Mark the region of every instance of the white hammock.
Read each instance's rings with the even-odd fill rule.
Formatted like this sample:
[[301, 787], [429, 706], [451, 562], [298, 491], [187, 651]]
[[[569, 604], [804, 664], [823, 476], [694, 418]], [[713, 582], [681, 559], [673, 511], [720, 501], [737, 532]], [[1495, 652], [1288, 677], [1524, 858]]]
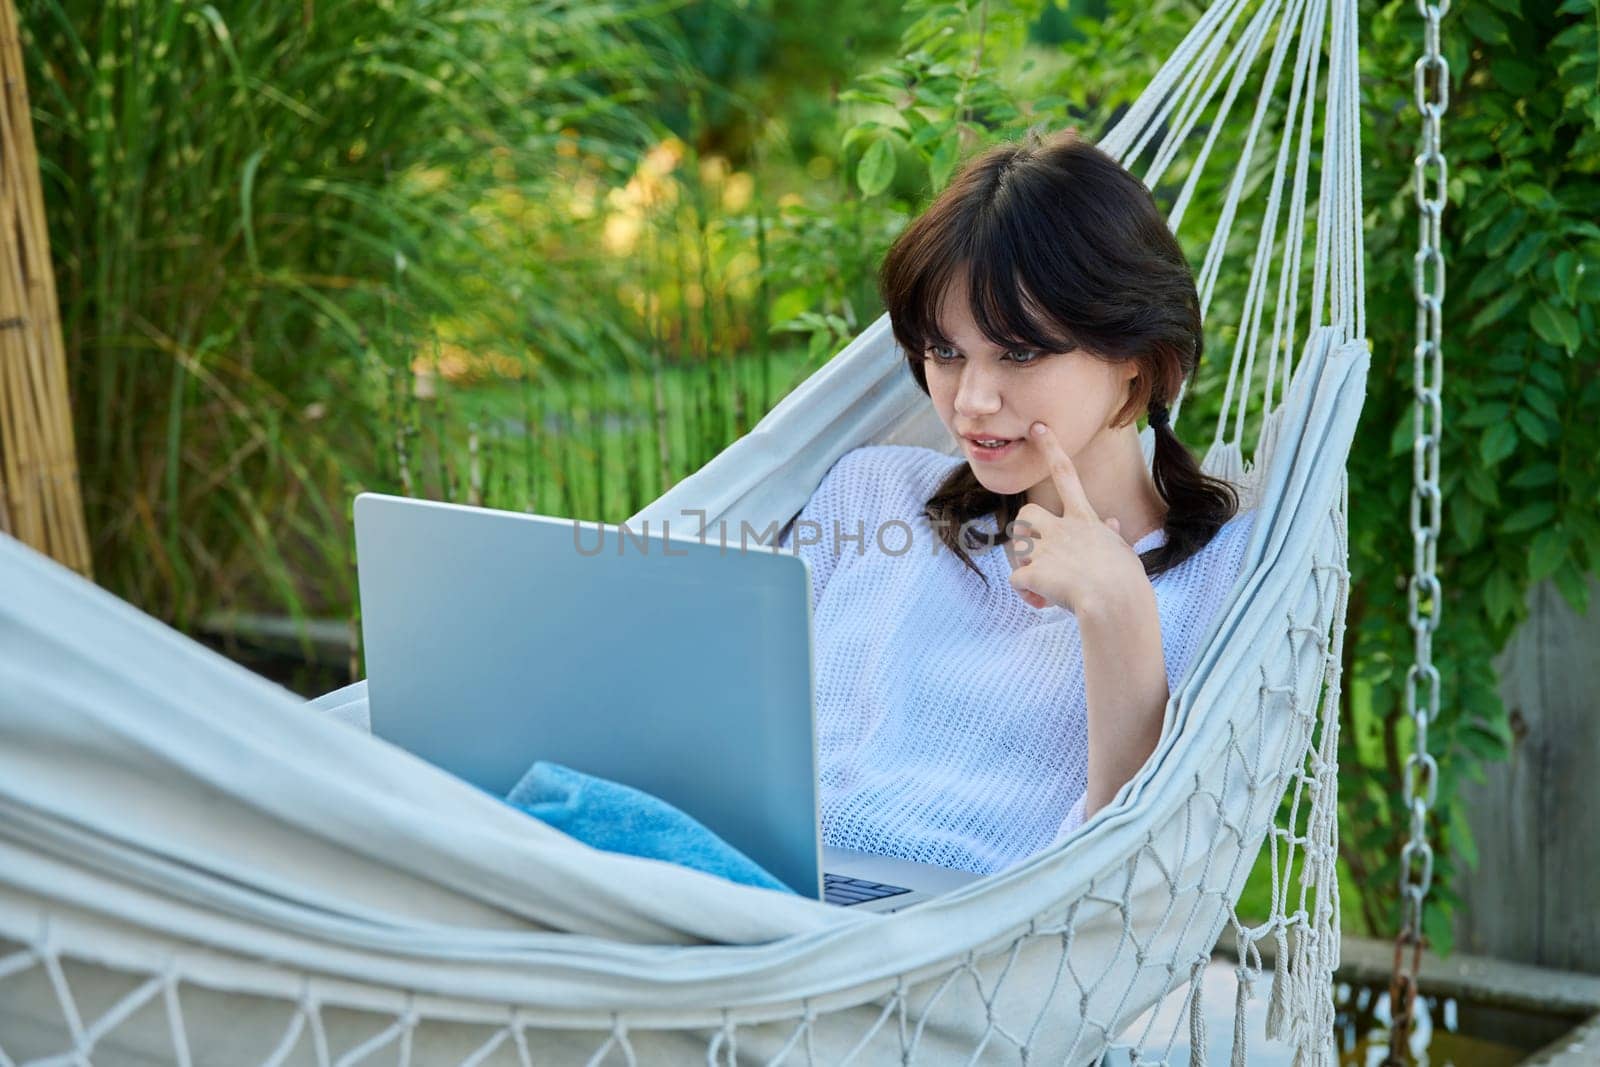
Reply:
[[[98, 1063], [810, 1063], [1092, 1062], [1108, 1048], [1138, 1049], [1138, 1063], [1166, 1061], [1184, 1043], [1197, 1063], [1207, 1054], [1196, 977], [1229, 926], [1240, 951], [1239, 1018], [1268, 939], [1278, 950], [1268, 1027], [1315, 1063], [1332, 1063], [1331, 970], [1337, 961], [1335, 784], [1339, 671], [1347, 581], [1344, 466], [1365, 386], [1353, 1], [1294, 0], [1218, 0], [1102, 146], [1129, 164], [1153, 151], [1152, 187], [1201, 121], [1209, 123], [1172, 216], [1176, 227], [1225, 116], [1264, 55], [1258, 100], [1199, 282], [1208, 305], [1267, 118], [1284, 120], [1262, 215], [1221, 418], [1205, 463], [1239, 483], [1259, 511], [1239, 581], [1168, 705], [1162, 742], [1143, 770], [1073, 839], [1010, 870], [901, 913], [874, 916], [736, 885], [672, 865], [595, 852], [230, 664], [16, 543], [0, 537], [0, 1067], [23, 1062]], [[858, 444], [895, 442], [950, 446], [880, 319], [726, 451], [633, 518], [675, 518], [683, 507], [760, 529], [795, 516], [832, 462]], [[1326, 97], [1310, 305], [1296, 311], [1308, 199], [1313, 106]], [[1247, 926], [1231, 907], [1265, 841], [1274, 863], [1272, 916]], [[1152, 1007], [1170, 995], [1192, 1009], [1187, 1027], [1158, 1029]], [[1247, 467], [1243, 438], [1252, 401], [1262, 427]], [[1279, 274], [1269, 342], [1262, 339], [1272, 267]], [[1325, 44], [1331, 78], [1317, 92]]]

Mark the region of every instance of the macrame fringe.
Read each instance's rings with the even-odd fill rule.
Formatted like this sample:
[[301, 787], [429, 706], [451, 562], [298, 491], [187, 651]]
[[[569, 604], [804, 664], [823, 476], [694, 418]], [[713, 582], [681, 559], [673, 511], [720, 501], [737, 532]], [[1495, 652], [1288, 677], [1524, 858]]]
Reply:
[[1191, 993], [1190, 1006], [1190, 1067], [1207, 1067], [1206, 1033], [1203, 1006], [1203, 993], [1205, 970], [1209, 962], [1209, 956], [1203, 956], [1195, 962], [1191, 969], [1190, 982]]
[[1253, 977], [1247, 973], [1245, 967], [1241, 966], [1236, 969], [1236, 990], [1233, 1040], [1230, 1067], [1247, 1067], [1247, 1029], [1245, 1025], [1247, 1005], [1253, 994]]
[[1295, 1063], [1301, 1067], [1333, 1067], [1327, 1057], [1330, 1046], [1326, 1043], [1333, 1025], [1331, 989], [1333, 978], [1332, 960], [1325, 948], [1327, 940], [1302, 911], [1288, 921], [1294, 928], [1292, 938], [1284, 925], [1275, 930], [1277, 952], [1266, 1029], [1269, 1038], [1286, 1042], [1295, 1049]]
[[1280, 1040], [1287, 1039], [1290, 1022], [1290, 1003], [1291, 963], [1287, 931], [1281, 921], [1274, 929], [1275, 957], [1266, 1022], [1266, 1034], [1269, 1039]]

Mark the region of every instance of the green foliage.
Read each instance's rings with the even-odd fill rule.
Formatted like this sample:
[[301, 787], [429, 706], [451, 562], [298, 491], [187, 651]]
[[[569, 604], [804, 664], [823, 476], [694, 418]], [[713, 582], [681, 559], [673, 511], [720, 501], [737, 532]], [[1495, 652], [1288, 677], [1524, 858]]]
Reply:
[[720, 3], [700, 1], [677, 8], [671, 15], [682, 28], [692, 66], [702, 74], [708, 98], [705, 113], [696, 122], [685, 109], [665, 108], [660, 117], [682, 139], [698, 138], [699, 148], [726, 153], [736, 164], [745, 164], [765, 146], [773, 149], [778, 162], [785, 154], [801, 165], [815, 158], [831, 158], [837, 134], [839, 84], [861, 68], [864, 56], [873, 56], [897, 41], [900, 20], [891, 1], [840, 4], [832, 0], [738, 0]]
[[[1019, 131], [1034, 114], [1045, 113], [1054, 101], [1036, 99], [1028, 109], [1019, 105], [1014, 92], [999, 75], [1005, 61], [1022, 47], [1045, 5], [1040, 1], [994, 5], [987, 0], [909, 0], [904, 9], [912, 21], [902, 34], [897, 57], [858, 78], [854, 87], [840, 94], [840, 100], [866, 106], [867, 113], [843, 137], [846, 159], [853, 159], [861, 194], [871, 198], [895, 188], [915, 192], [926, 186], [937, 192], [948, 182], [958, 160], [980, 142]], [[901, 158], [907, 161], [907, 180], [896, 187], [895, 179]]]

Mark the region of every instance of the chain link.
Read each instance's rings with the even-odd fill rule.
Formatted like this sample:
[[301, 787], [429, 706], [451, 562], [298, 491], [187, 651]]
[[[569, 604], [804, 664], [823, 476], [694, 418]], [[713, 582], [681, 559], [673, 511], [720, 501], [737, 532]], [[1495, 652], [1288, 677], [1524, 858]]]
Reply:
[[1407, 1064], [1422, 948], [1422, 914], [1433, 876], [1434, 853], [1428, 839], [1427, 818], [1437, 794], [1438, 764], [1428, 751], [1428, 727], [1438, 718], [1441, 676], [1432, 661], [1432, 638], [1440, 623], [1443, 592], [1436, 571], [1442, 502], [1439, 478], [1439, 448], [1443, 425], [1442, 392], [1442, 307], [1446, 283], [1440, 224], [1447, 201], [1448, 167], [1442, 151], [1441, 120], [1449, 104], [1449, 65], [1440, 51], [1440, 21], [1449, 12], [1450, 0], [1434, 3], [1416, 0], [1424, 25], [1424, 49], [1413, 70], [1415, 103], [1421, 120], [1421, 148], [1414, 161], [1414, 189], [1420, 224], [1413, 282], [1415, 300], [1413, 490], [1410, 503], [1410, 523], [1413, 540], [1413, 573], [1408, 586], [1408, 621], [1414, 635], [1414, 662], [1406, 674], [1405, 711], [1414, 726], [1414, 745], [1404, 765], [1402, 791], [1409, 818], [1408, 838], [1401, 851], [1399, 881], [1401, 921], [1396, 940], [1390, 995], [1392, 1021], [1387, 1066]]

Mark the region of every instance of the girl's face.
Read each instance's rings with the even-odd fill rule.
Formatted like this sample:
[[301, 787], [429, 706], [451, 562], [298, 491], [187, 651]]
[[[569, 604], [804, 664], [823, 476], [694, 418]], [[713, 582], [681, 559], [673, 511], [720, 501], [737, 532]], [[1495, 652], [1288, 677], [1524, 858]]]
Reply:
[[[1028, 434], [1033, 421], [1044, 421], [1079, 468], [1090, 467], [1118, 429], [1110, 424], [1129, 397], [1129, 382], [1139, 373], [1135, 361], [1108, 363], [1081, 351], [1054, 353], [1002, 348], [991, 343], [976, 326], [965, 298], [965, 286], [959, 283], [948, 289], [941, 308], [940, 327], [953, 345], [929, 348], [923, 365], [930, 397], [944, 425], [955, 438], [979, 482], [995, 494], [1027, 493], [1027, 500], [1060, 514], [1061, 504], [1040, 446]], [[998, 449], [982, 447], [972, 438], [1001, 439], [1009, 443]]]

